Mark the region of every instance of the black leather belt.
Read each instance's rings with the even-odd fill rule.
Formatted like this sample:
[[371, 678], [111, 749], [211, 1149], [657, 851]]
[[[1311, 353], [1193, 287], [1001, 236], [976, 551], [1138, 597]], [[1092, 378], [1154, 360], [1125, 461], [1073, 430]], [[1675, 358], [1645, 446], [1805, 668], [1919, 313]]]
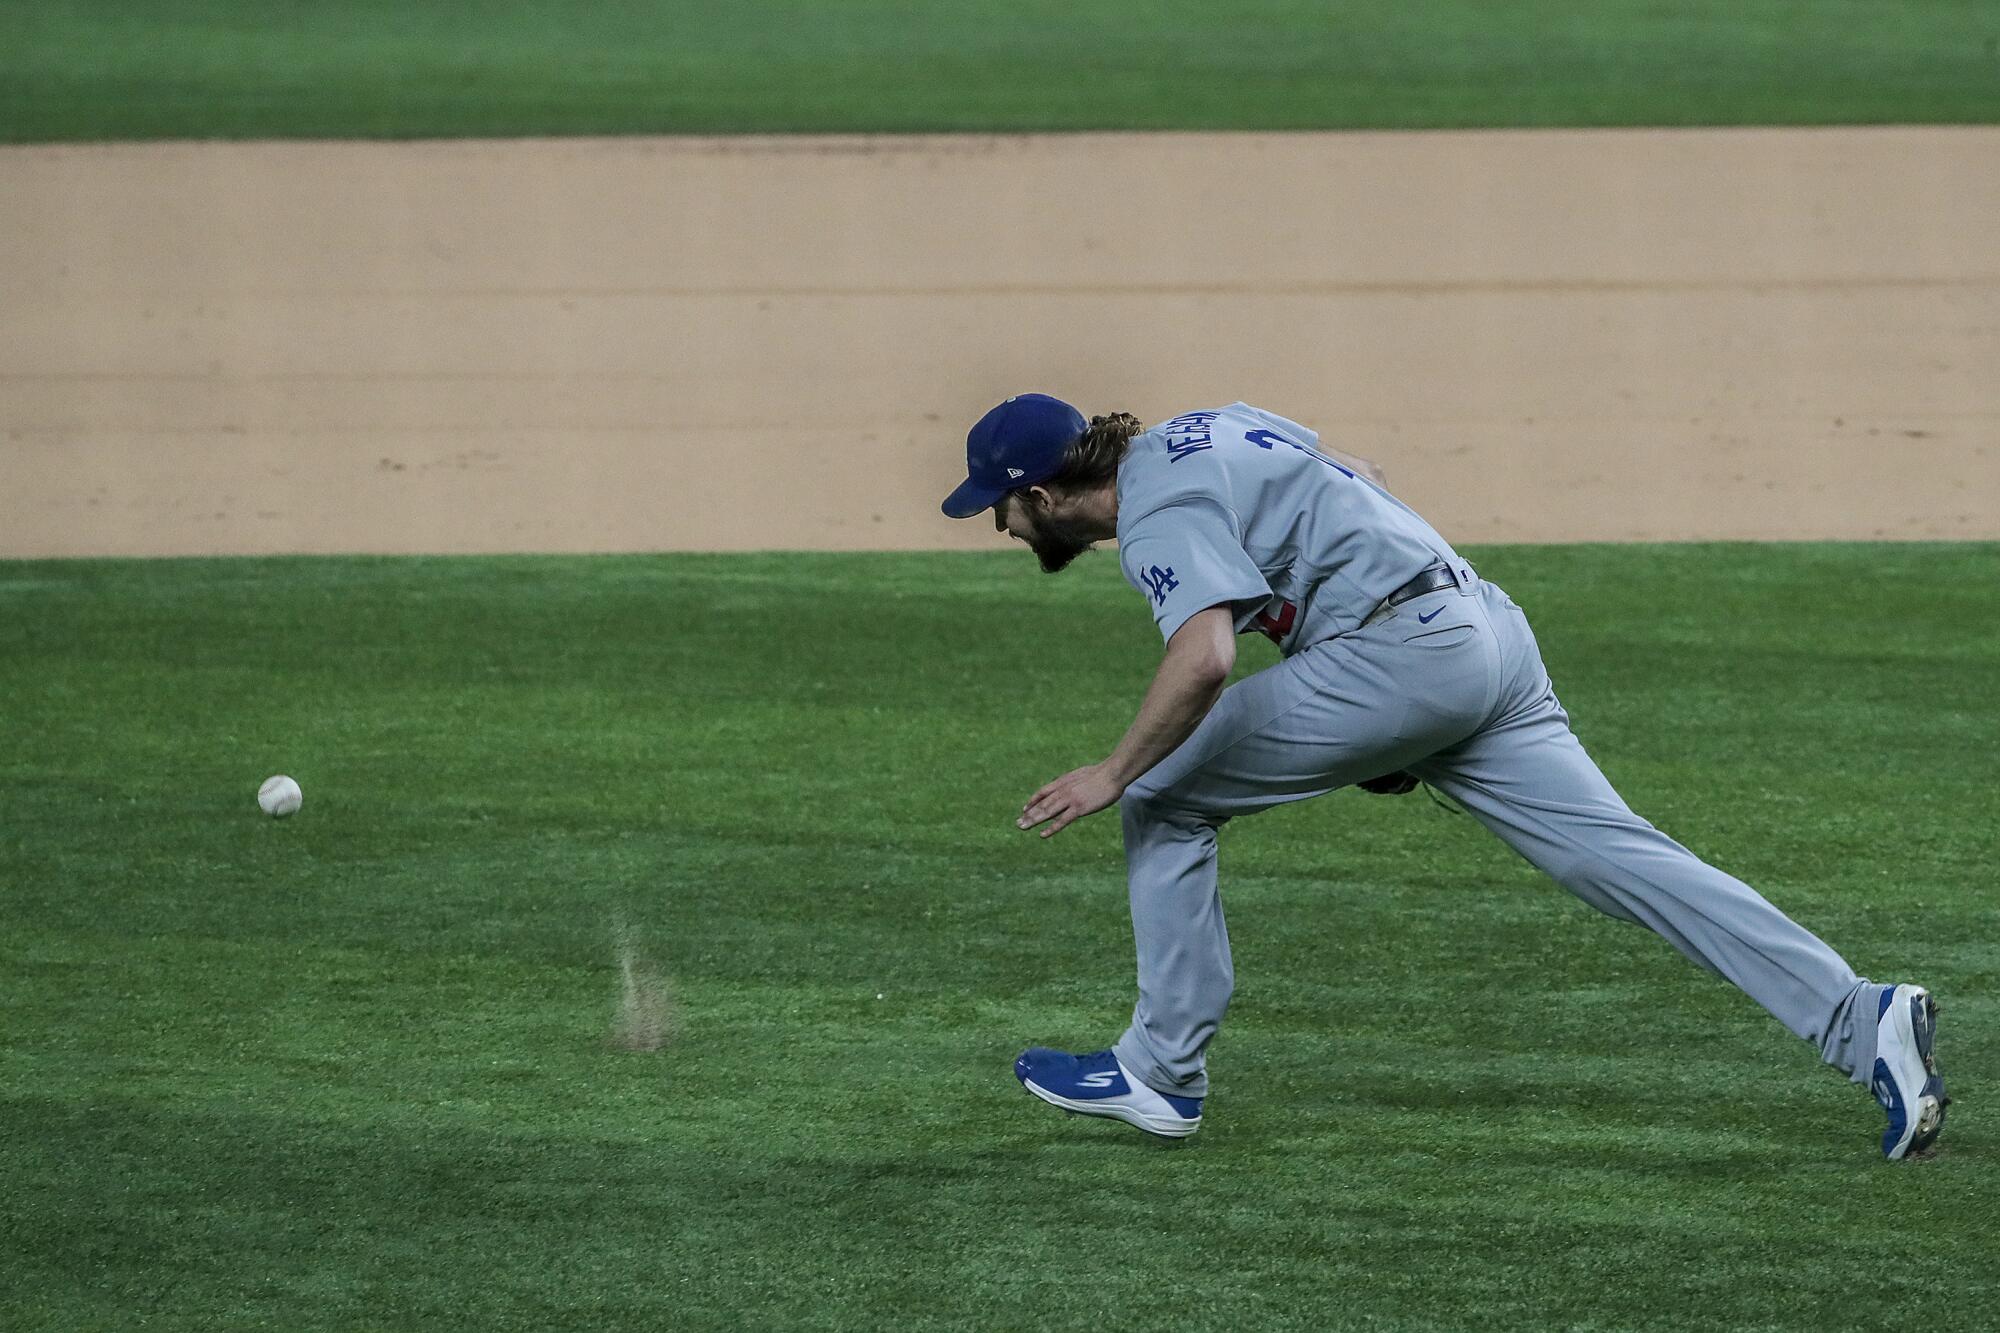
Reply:
[[1439, 564], [1428, 569], [1394, 591], [1384, 600], [1379, 609], [1391, 608], [1428, 593], [1454, 587], [1457, 582], [1451, 567]]

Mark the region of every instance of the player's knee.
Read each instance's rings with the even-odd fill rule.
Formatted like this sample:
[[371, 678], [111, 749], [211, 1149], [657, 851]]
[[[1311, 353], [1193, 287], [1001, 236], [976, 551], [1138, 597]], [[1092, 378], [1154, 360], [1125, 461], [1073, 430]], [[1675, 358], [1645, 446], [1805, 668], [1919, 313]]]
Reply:
[[1593, 863], [1584, 857], [1565, 853], [1557, 853], [1538, 858], [1536, 864], [1549, 878], [1572, 892], [1583, 893], [1591, 887], [1594, 877], [1592, 873]]
[[1190, 808], [1170, 790], [1164, 791], [1136, 784], [1120, 798], [1120, 810], [1126, 829], [1168, 827], [1191, 835], [1213, 829], [1217, 822]]
[[1606, 866], [1602, 859], [1585, 851], [1566, 848], [1540, 854], [1533, 858], [1537, 866], [1555, 882], [1592, 905], [1609, 912], [1601, 900], [1606, 897]]
[[1143, 779], [1128, 786], [1119, 801], [1120, 816], [1128, 822], [1150, 823], [1159, 821], [1165, 814], [1165, 806], [1161, 801], [1159, 792], [1145, 783]]

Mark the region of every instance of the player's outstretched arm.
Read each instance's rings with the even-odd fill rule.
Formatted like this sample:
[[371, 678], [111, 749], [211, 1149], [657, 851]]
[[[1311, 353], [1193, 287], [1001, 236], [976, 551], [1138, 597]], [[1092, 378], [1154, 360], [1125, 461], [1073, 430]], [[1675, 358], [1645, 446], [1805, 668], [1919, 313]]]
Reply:
[[1040, 836], [1047, 839], [1079, 819], [1114, 805], [1130, 784], [1178, 747], [1194, 730], [1220, 697], [1235, 662], [1235, 631], [1231, 607], [1222, 605], [1199, 612], [1177, 629], [1135, 719], [1111, 755], [1102, 762], [1077, 769], [1045, 785], [1029, 799], [1016, 823], [1023, 830], [1047, 823]]

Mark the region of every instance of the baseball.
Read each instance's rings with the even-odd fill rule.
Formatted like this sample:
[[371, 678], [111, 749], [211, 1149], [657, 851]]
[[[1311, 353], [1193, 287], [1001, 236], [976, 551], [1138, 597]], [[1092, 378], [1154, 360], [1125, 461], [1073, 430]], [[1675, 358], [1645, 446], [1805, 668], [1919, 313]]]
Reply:
[[261, 785], [258, 792], [258, 804], [267, 815], [280, 818], [294, 814], [302, 805], [302, 792], [298, 783], [289, 776], [277, 775], [266, 779]]

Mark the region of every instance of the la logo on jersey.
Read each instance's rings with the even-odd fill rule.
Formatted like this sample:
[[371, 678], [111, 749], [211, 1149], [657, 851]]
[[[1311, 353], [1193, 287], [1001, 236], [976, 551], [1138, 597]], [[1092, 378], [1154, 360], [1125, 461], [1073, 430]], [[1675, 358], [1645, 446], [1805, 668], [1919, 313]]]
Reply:
[[1162, 568], [1157, 564], [1150, 567], [1141, 576], [1157, 605], [1163, 605], [1167, 594], [1179, 586], [1172, 567]]

